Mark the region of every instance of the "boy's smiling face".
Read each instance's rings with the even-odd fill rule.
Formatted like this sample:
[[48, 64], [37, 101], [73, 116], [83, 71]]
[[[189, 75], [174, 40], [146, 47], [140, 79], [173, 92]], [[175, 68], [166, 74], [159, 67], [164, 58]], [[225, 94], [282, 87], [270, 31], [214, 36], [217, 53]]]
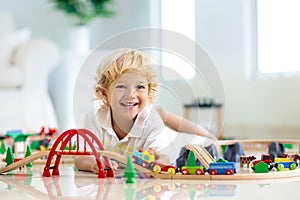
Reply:
[[111, 84], [106, 93], [108, 101], [110, 105], [114, 117], [120, 117], [132, 120], [134, 120], [138, 113], [146, 106], [149, 101], [149, 89], [148, 82], [146, 77], [136, 72], [129, 72], [124, 74], [116, 81]]

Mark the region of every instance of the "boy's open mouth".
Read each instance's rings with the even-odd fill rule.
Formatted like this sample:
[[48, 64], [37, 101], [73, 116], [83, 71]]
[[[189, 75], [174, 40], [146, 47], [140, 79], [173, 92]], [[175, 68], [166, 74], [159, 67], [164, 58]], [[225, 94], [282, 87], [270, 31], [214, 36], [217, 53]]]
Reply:
[[122, 106], [131, 107], [138, 105], [138, 103], [136, 102], [125, 102], [127, 103], [122, 102], [121, 104]]

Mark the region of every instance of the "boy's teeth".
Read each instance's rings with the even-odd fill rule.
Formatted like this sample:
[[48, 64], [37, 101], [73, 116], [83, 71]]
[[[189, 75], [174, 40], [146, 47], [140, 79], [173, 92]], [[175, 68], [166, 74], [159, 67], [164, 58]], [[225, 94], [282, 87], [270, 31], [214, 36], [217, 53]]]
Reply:
[[137, 104], [138, 103], [123, 103], [123, 105], [129, 106], [133, 106]]

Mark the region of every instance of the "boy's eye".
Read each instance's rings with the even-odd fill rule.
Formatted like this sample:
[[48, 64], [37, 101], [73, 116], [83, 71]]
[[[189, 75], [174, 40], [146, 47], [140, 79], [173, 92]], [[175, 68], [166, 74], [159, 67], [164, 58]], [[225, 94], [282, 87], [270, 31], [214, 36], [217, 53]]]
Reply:
[[139, 85], [138, 84], [137, 89], [144, 89], [147, 88], [143, 85]]
[[116, 86], [115, 87], [115, 88], [122, 89], [126, 88], [125, 87], [125, 85], [118, 85]]

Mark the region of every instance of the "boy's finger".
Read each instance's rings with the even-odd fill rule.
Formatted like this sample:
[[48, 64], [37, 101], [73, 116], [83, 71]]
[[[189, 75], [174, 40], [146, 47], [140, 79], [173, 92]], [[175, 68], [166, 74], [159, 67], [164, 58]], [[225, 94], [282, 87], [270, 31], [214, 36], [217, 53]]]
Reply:
[[154, 154], [156, 152], [156, 148], [152, 147], [151, 146], [148, 150], [149, 152]]

